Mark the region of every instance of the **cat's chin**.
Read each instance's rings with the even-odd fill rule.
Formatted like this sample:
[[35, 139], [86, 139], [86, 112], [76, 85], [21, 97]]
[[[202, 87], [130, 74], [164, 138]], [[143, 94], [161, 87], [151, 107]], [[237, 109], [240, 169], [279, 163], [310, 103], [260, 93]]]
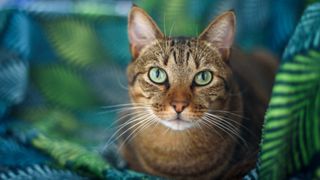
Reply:
[[180, 131], [186, 130], [187, 129], [193, 127], [194, 123], [192, 122], [179, 119], [176, 119], [172, 120], [160, 120], [160, 123], [165, 126], [173, 130]]

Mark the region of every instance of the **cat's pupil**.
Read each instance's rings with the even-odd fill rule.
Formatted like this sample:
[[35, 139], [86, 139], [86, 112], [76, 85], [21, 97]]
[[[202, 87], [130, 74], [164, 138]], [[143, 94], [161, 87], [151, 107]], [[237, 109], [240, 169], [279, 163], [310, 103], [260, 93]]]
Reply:
[[156, 71], [156, 77], [159, 78], [160, 74], [160, 70], [158, 68]]
[[204, 80], [206, 79], [206, 73], [201, 73], [201, 77], [203, 81]]

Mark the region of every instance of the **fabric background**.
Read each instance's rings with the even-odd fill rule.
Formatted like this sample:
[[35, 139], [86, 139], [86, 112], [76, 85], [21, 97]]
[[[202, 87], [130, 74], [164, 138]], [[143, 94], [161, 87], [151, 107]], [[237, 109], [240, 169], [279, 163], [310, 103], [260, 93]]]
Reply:
[[[105, 146], [116, 128], [114, 122], [116, 118], [116, 112], [106, 106], [114, 105], [127, 102], [125, 66], [130, 62], [127, 34], [127, 14], [131, 6], [132, 1], [89, 1], [9, 0], [0, 2], [0, 179], [160, 179], [129, 170], [118, 155], [114, 144]], [[176, 35], [195, 36], [217, 15], [225, 10], [234, 9], [237, 15], [237, 45], [248, 52], [261, 48], [267, 49], [282, 59], [265, 121], [259, 161], [256, 167], [244, 179], [320, 179], [319, 155], [320, 149], [320, 52], [319, 48], [320, 36], [320, 5], [314, 0], [283, 0], [279, 1], [265, 0], [204, 0], [200, 2], [195, 0], [178, 0], [162, 1], [138, 0], [133, 2], [151, 14], [166, 35]], [[112, 155], [104, 153], [109, 151]]]

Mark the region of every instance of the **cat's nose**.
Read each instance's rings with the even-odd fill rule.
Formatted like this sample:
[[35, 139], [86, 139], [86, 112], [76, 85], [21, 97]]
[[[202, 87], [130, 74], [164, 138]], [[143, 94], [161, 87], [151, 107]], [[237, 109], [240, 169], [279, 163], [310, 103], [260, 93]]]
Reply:
[[177, 113], [181, 113], [189, 104], [189, 102], [187, 101], [172, 101], [171, 104], [172, 108], [173, 107], [176, 112]]

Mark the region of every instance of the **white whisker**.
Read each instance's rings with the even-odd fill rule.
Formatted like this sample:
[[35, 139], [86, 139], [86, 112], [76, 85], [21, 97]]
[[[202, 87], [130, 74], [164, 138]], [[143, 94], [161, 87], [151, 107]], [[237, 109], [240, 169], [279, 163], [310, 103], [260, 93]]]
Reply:
[[[199, 120], [199, 123], [204, 124], [207, 128], [211, 129], [210, 123], [209, 125], [206, 121], [207, 120], [203, 120], [202, 117], [200, 122]], [[218, 131], [214, 131], [217, 135], [221, 137], [221, 139], [225, 139], [224, 138]]]
[[169, 33], [169, 37], [171, 37], [173, 29], [175, 25], [175, 21], [174, 23], [172, 23]]
[[[241, 123], [233, 119], [227, 117], [216, 115], [219, 117], [226, 120], [231, 121], [236, 124], [240, 126], [241, 128], [249, 133], [253, 136], [257, 137], [256, 134], [255, 134], [248, 128]], [[239, 116], [239, 118], [244, 118], [241, 116]]]
[[123, 104], [119, 104], [107, 106], [102, 106], [102, 108], [118, 107], [120, 106], [120, 107], [124, 106], [128, 106], [141, 105], [146, 105], [142, 103], [125, 103]]
[[[109, 139], [104, 147], [104, 149], [110, 145], [111, 143], [116, 141], [129, 130], [132, 128], [133, 128], [138, 124], [140, 123], [142, 119], [149, 116], [149, 114], [143, 114], [143, 112], [140, 114], [136, 115], [132, 117], [127, 121], [123, 124], [122, 124], [120, 128], [117, 129], [115, 133], [113, 133], [113, 134]], [[139, 122], [135, 124], [127, 129], [119, 135], [113, 140], [114, 137], [123, 129], [128, 125], [133, 123], [138, 121]], [[141, 115], [142, 114], [144, 115]]]
[[[245, 140], [241, 137], [240, 132], [237, 127], [226, 120], [218, 116], [212, 114], [206, 113], [207, 116], [206, 117], [210, 119], [208, 120], [213, 120], [210, 122], [215, 122], [225, 129], [226, 130], [233, 134], [235, 136], [242, 141], [245, 145], [246, 146], [248, 146]], [[216, 121], [215, 119], [219, 120], [220, 121]]]
[[218, 122], [211, 119], [209, 119], [206, 117], [201, 118], [206, 121], [208, 123], [214, 126], [215, 127], [219, 128], [221, 130], [231, 137], [233, 140], [236, 140], [233, 135], [229, 133], [228, 129], [225, 129], [225, 127], [218, 123], [216, 123]]
[[152, 118], [149, 117], [149, 118], [142, 120], [139, 126], [136, 127], [126, 138], [119, 147], [120, 150], [124, 144], [132, 139], [138, 135], [138, 133], [142, 131], [144, 128], [148, 127], [155, 122], [152, 121]]
[[142, 109], [146, 108], [146, 106], [142, 106], [138, 107], [140, 106], [136, 106], [134, 107], [121, 107], [110, 110], [105, 111], [101, 111], [100, 113], [105, 114], [115, 112], [119, 112], [119, 113], [121, 112], [130, 111], [138, 109]]

